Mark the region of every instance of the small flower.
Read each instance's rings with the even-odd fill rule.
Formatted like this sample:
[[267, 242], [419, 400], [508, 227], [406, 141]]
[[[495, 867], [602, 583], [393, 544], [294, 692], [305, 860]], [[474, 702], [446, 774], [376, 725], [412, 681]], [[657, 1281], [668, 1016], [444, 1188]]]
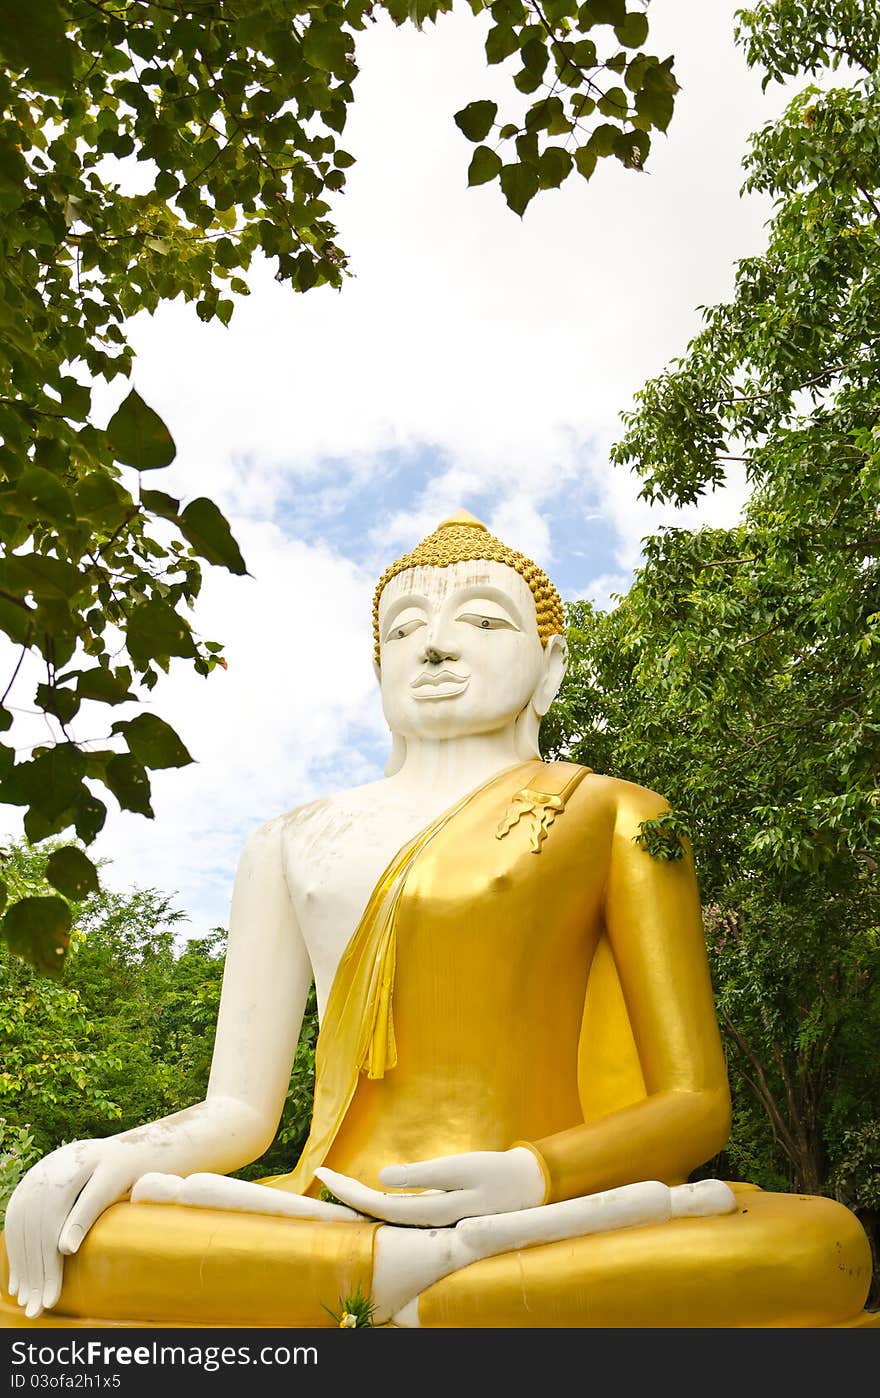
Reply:
[[368, 1296], [364, 1296], [359, 1285], [353, 1294], [339, 1298], [338, 1309], [332, 1310], [325, 1305], [324, 1308], [337, 1324], [338, 1328], [371, 1328], [374, 1324], [375, 1305]]

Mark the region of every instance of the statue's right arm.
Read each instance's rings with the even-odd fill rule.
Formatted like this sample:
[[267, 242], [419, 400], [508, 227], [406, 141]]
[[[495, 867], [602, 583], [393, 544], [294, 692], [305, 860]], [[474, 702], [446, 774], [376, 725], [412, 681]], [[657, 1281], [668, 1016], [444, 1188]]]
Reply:
[[100, 1213], [125, 1196], [140, 1176], [153, 1171], [182, 1175], [203, 1171], [226, 1174], [256, 1159], [272, 1142], [280, 1118], [313, 972], [287, 889], [282, 856], [282, 821], [277, 819], [260, 828], [246, 844], [236, 873], [218, 1025], [206, 1100], [155, 1122], [100, 1140], [74, 1141], [49, 1154], [24, 1176], [10, 1199], [6, 1214], [5, 1237], [10, 1269], [10, 1291], [32, 1316], [56, 1304], [60, 1294], [64, 1256], [74, 1253]]

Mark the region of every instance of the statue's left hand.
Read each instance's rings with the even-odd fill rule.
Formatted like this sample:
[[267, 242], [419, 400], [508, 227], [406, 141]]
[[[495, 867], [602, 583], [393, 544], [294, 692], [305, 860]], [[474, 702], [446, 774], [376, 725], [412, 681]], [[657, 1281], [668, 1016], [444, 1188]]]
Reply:
[[315, 1170], [317, 1177], [339, 1200], [360, 1212], [395, 1224], [419, 1226], [448, 1226], [466, 1217], [510, 1212], [537, 1207], [544, 1201], [545, 1181], [537, 1160], [531, 1151], [523, 1146], [500, 1152], [482, 1151], [441, 1157], [408, 1164], [390, 1165], [380, 1171], [380, 1182], [392, 1188], [432, 1191], [427, 1193], [388, 1193], [370, 1188], [359, 1181], [324, 1167]]

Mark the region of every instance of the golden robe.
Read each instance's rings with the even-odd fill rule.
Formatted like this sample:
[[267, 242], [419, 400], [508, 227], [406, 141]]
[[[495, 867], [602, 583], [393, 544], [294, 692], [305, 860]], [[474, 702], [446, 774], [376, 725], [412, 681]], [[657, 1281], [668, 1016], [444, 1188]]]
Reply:
[[[713, 1003], [692, 861], [655, 862], [635, 840], [640, 824], [667, 807], [655, 793], [569, 765], [534, 762], [498, 775], [417, 837], [388, 866], [340, 965], [320, 1031], [313, 1131], [296, 1171], [266, 1183], [298, 1192], [314, 1192], [313, 1170], [321, 1163], [377, 1186], [381, 1166], [467, 1151], [529, 1146], [544, 1169], [547, 1202], [647, 1179], [678, 1183], [722, 1147], [729, 1128], [729, 1093]], [[825, 1326], [862, 1324], [871, 1264], [868, 1238], [851, 1212], [828, 1199], [772, 1194], [737, 1185], [739, 1210], [715, 1219], [686, 1219], [535, 1246], [475, 1263], [426, 1289], [418, 1305], [426, 1326]], [[281, 1219], [172, 1206], [120, 1204], [106, 1211], [66, 1267], [63, 1293], [50, 1324], [66, 1316], [143, 1323], [318, 1326], [334, 1324], [327, 1311], [358, 1286], [369, 1292], [375, 1224]]]

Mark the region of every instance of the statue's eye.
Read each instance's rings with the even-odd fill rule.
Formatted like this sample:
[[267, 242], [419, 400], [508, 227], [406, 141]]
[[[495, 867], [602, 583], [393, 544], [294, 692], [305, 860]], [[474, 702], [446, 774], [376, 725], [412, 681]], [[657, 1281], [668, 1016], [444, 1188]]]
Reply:
[[499, 616], [491, 616], [481, 613], [475, 614], [462, 614], [458, 616], [457, 620], [486, 630], [491, 629], [517, 629], [512, 622]]
[[423, 619], [419, 618], [412, 618], [391, 627], [385, 638], [388, 641], [405, 638], [418, 628], [425, 624]]

